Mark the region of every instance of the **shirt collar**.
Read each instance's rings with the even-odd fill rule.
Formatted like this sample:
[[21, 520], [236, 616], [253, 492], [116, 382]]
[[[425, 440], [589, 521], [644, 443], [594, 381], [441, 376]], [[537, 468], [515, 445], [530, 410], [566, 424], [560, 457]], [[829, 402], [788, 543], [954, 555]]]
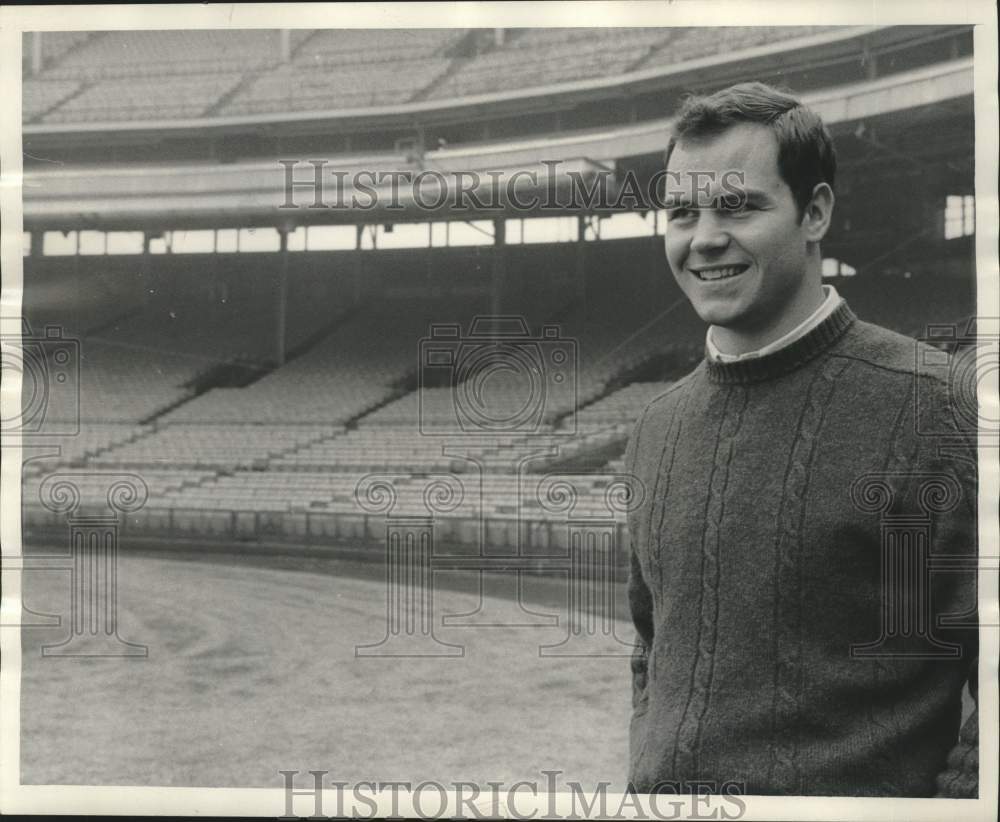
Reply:
[[809, 333], [832, 314], [843, 300], [832, 285], [824, 284], [823, 288], [825, 295], [824, 301], [812, 314], [796, 327], [777, 339], [759, 349], [736, 355], [725, 354], [717, 349], [712, 338], [712, 327], [709, 328], [706, 337], [706, 350], [709, 359], [716, 362], [737, 362], [762, 357], [784, 348]]

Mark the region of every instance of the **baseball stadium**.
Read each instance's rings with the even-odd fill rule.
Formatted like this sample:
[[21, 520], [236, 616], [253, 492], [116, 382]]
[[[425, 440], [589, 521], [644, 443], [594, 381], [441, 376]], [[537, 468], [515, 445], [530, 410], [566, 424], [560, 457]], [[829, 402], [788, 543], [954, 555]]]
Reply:
[[[282, 787], [281, 770], [323, 769], [336, 779], [537, 780], [544, 769], [588, 785], [625, 779], [630, 703], [628, 664], [634, 636], [623, 591], [628, 512], [635, 499], [622, 455], [641, 409], [702, 358], [706, 329], [674, 281], [663, 255], [666, 217], [653, 196], [674, 114], [684, 97], [754, 79], [792, 91], [825, 120], [837, 148], [836, 212], [823, 248], [823, 274], [862, 319], [948, 348], [975, 333], [973, 28], [961, 25], [636, 28], [143, 30], [30, 32], [23, 36], [23, 346], [21, 415], [3, 425], [22, 439], [23, 600], [20, 769], [23, 784]], [[431, 196], [462, 180], [465, 197]], [[602, 197], [576, 196], [600, 182]]]

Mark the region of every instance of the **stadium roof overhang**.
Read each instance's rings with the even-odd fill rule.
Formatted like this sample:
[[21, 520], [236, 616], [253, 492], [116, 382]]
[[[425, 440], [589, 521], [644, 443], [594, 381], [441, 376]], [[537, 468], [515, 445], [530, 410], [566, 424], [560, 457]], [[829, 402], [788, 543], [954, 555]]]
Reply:
[[[27, 230], [86, 228], [112, 229], [277, 226], [347, 223], [387, 223], [542, 214], [601, 212], [600, 205], [586, 205], [565, 196], [567, 191], [601, 178], [608, 179], [610, 202], [615, 202], [622, 180], [612, 174], [623, 158], [661, 155], [669, 135], [669, 119], [591, 132], [430, 151], [420, 157], [390, 154], [330, 158], [320, 169], [323, 190], [317, 198], [315, 167], [302, 160], [289, 167], [276, 160], [247, 164], [189, 164], [134, 168], [61, 168], [26, 172], [24, 179], [24, 223]], [[947, 116], [949, 105], [971, 110], [973, 87], [973, 59], [965, 58], [804, 95], [803, 100], [820, 113], [835, 133], [852, 131], [858, 123], [878, 117], [888, 129], [906, 129], [914, 118]], [[441, 199], [442, 175], [453, 194], [464, 184], [468, 196], [461, 200], [448, 198], [435, 208], [427, 208]], [[289, 175], [300, 184], [288, 192]]]
[[[316, 186], [315, 166], [302, 162], [288, 169], [275, 162], [250, 166], [176, 169], [109, 175], [99, 196], [84, 195], [95, 179], [87, 174], [42, 182], [41, 188], [59, 188], [64, 196], [25, 199], [25, 229], [47, 226], [114, 229], [275, 226], [291, 229], [298, 225], [386, 223], [500, 218], [516, 213], [556, 215], [570, 212], [574, 186], [588, 188], [602, 176], [613, 187], [613, 170], [586, 158], [572, 157], [476, 171], [445, 163], [420, 170], [389, 156], [376, 159], [364, 166], [335, 164], [321, 168], [320, 186]], [[155, 197], [148, 193], [150, 186], [161, 188]], [[288, 188], [288, 174], [298, 185]]]

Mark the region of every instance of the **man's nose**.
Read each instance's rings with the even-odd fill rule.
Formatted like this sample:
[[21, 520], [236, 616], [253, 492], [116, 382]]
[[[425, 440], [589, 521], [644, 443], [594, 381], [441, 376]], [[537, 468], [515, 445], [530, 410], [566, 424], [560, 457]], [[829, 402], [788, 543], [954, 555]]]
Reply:
[[729, 242], [729, 237], [713, 211], [709, 209], [705, 209], [699, 212], [697, 223], [691, 241], [691, 250], [695, 252], [708, 253], [724, 250]]

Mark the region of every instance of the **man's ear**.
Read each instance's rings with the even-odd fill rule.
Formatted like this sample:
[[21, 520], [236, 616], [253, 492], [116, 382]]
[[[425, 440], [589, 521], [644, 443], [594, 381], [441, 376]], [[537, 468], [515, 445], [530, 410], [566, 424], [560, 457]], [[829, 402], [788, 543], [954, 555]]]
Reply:
[[835, 201], [835, 197], [830, 185], [822, 181], [814, 187], [811, 199], [804, 211], [802, 225], [808, 242], [818, 242], [823, 239], [830, 227]]

